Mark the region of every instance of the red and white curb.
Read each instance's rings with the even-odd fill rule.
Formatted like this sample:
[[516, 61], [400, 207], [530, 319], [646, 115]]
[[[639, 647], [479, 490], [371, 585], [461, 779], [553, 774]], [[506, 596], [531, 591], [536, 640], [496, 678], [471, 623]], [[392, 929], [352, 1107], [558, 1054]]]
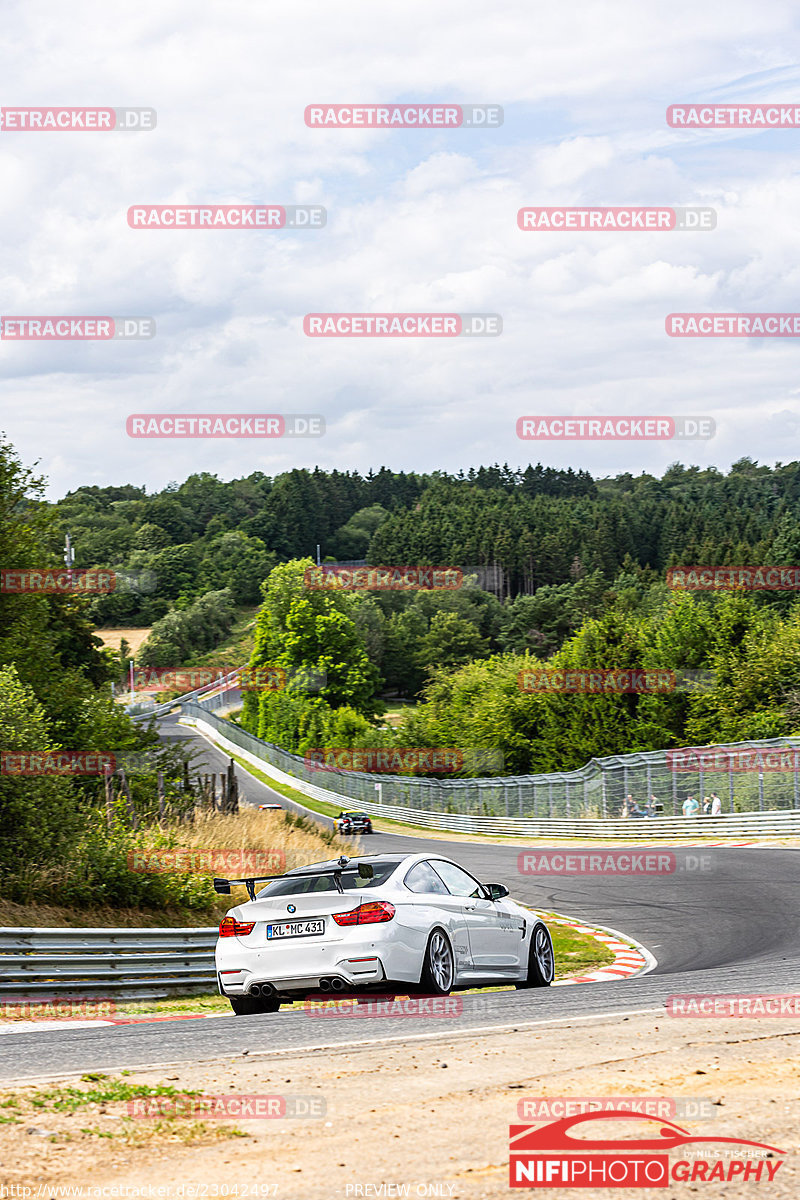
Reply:
[[546, 923], [563, 926], [592, 937], [614, 954], [614, 961], [591, 972], [556, 981], [552, 986], [561, 986], [599, 982], [615, 981], [650, 972], [657, 964], [657, 960], [644, 946], [615, 930], [600, 926], [591, 926], [561, 914], [538, 912]]
[[190, 1013], [158, 1014], [112, 1018], [43, 1018], [0, 1020], [0, 1034], [11, 1033], [18, 1033], [51, 1029], [63, 1029], [94, 1028], [98, 1026], [113, 1026], [168, 1021], [200, 1019], [207, 1016], [226, 1016], [224, 1012], [210, 1012], [208, 1013]]

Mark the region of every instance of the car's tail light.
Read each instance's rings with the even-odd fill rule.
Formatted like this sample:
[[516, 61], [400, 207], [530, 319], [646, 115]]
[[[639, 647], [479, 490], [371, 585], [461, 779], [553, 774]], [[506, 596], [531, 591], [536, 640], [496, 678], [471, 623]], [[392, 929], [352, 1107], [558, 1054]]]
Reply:
[[385, 922], [393, 919], [396, 909], [390, 902], [378, 901], [363, 904], [352, 910], [337, 914], [333, 914], [333, 919], [339, 926], [350, 926]]
[[245, 936], [251, 934], [256, 922], [240, 922], [229, 915], [224, 918], [219, 925], [219, 937]]

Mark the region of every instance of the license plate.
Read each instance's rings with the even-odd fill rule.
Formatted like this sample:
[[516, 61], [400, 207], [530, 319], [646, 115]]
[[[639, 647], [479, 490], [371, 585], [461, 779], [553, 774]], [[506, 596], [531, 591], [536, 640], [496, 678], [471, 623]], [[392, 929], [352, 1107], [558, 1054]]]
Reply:
[[268, 940], [272, 939], [316, 935], [324, 932], [324, 918], [286, 922], [276, 924], [268, 924], [266, 934]]

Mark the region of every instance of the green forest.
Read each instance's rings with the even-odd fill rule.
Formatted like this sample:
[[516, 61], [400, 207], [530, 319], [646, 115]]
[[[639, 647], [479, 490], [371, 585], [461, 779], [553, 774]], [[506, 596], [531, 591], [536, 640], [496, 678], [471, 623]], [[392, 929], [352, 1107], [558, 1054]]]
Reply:
[[[663, 474], [602, 478], [544, 467], [485, 467], [453, 475], [292, 470], [273, 479], [259, 473], [227, 483], [205, 473], [151, 494], [135, 485], [82, 488], [54, 503], [44, 499], [44, 485], [5, 442], [0, 442], [0, 562], [11, 569], [60, 565], [65, 534], [71, 534], [77, 568], [108, 568], [152, 579], [148, 589], [129, 587], [105, 596], [0, 593], [0, 740], [5, 751], [56, 749], [151, 753], [165, 777], [167, 803], [178, 812], [186, 798], [186, 767], [112, 701], [110, 683], [120, 677], [121, 656], [102, 647], [96, 629], [137, 624], [154, 626], [136, 665], [179, 668], [192, 654], [223, 642], [242, 606], [259, 606], [251, 667], [288, 667], [293, 684], [284, 691], [246, 693], [240, 722], [253, 732], [298, 753], [325, 747], [475, 747], [501, 750], [508, 775], [579, 767], [592, 757], [639, 750], [790, 735], [800, 730], [800, 607], [794, 592], [670, 592], [664, 575], [671, 564], [800, 565], [800, 463], [764, 467], [745, 458], [725, 473], [674, 464]], [[122, 865], [132, 830], [111, 820], [95, 779], [15, 778], [0, 773], [0, 870], [14, 878], [13, 894], [24, 897], [34, 888], [75, 897], [139, 890], [156, 904], [165, 879], [126, 876]], [[666, 694], [572, 695], [521, 692], [518, 673], [544, 663], [552, 667], [654, 667], [708, 672], [709, 687]], [[306, 588], [303, 575], [316, 559], [317, 544], [323, 561], [460, 567], [465, 585], [449, 591], [336, 592]], [[155, 768], [129, 778], [133, 806], [148, 820], [155, 810]], [[394, 726], [384, 722], [387, 705], [406, 702]], [[302, 687], [310, 672], [326, 681], [318, 690]]]

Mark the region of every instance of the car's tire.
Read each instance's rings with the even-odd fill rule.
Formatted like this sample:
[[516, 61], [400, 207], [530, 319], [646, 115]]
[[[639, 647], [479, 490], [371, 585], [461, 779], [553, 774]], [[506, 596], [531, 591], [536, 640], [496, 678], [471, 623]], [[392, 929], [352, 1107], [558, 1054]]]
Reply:
[[553, 982], [555, 971], [554, 953], [551, 935], [545, 924], [541, 922], [536, 922], [531, 937], [526, 979], [516, 982], [516, 989], [525, 989], [535, 987], [547, 987]]
[[251, 1015], [276, 1012], [280, 1009], [280, 1000], [274, 997], [236, 996], [228, 995], [228, 999], [235, 1015]]
[[455, 976], [455, 963], [453, 950], [449, 939], [442, 929], [436, 928], [430, 934], [425, 952], [419, 986], [420, 991], [425, 994], [448, 995], [453, 988]]

